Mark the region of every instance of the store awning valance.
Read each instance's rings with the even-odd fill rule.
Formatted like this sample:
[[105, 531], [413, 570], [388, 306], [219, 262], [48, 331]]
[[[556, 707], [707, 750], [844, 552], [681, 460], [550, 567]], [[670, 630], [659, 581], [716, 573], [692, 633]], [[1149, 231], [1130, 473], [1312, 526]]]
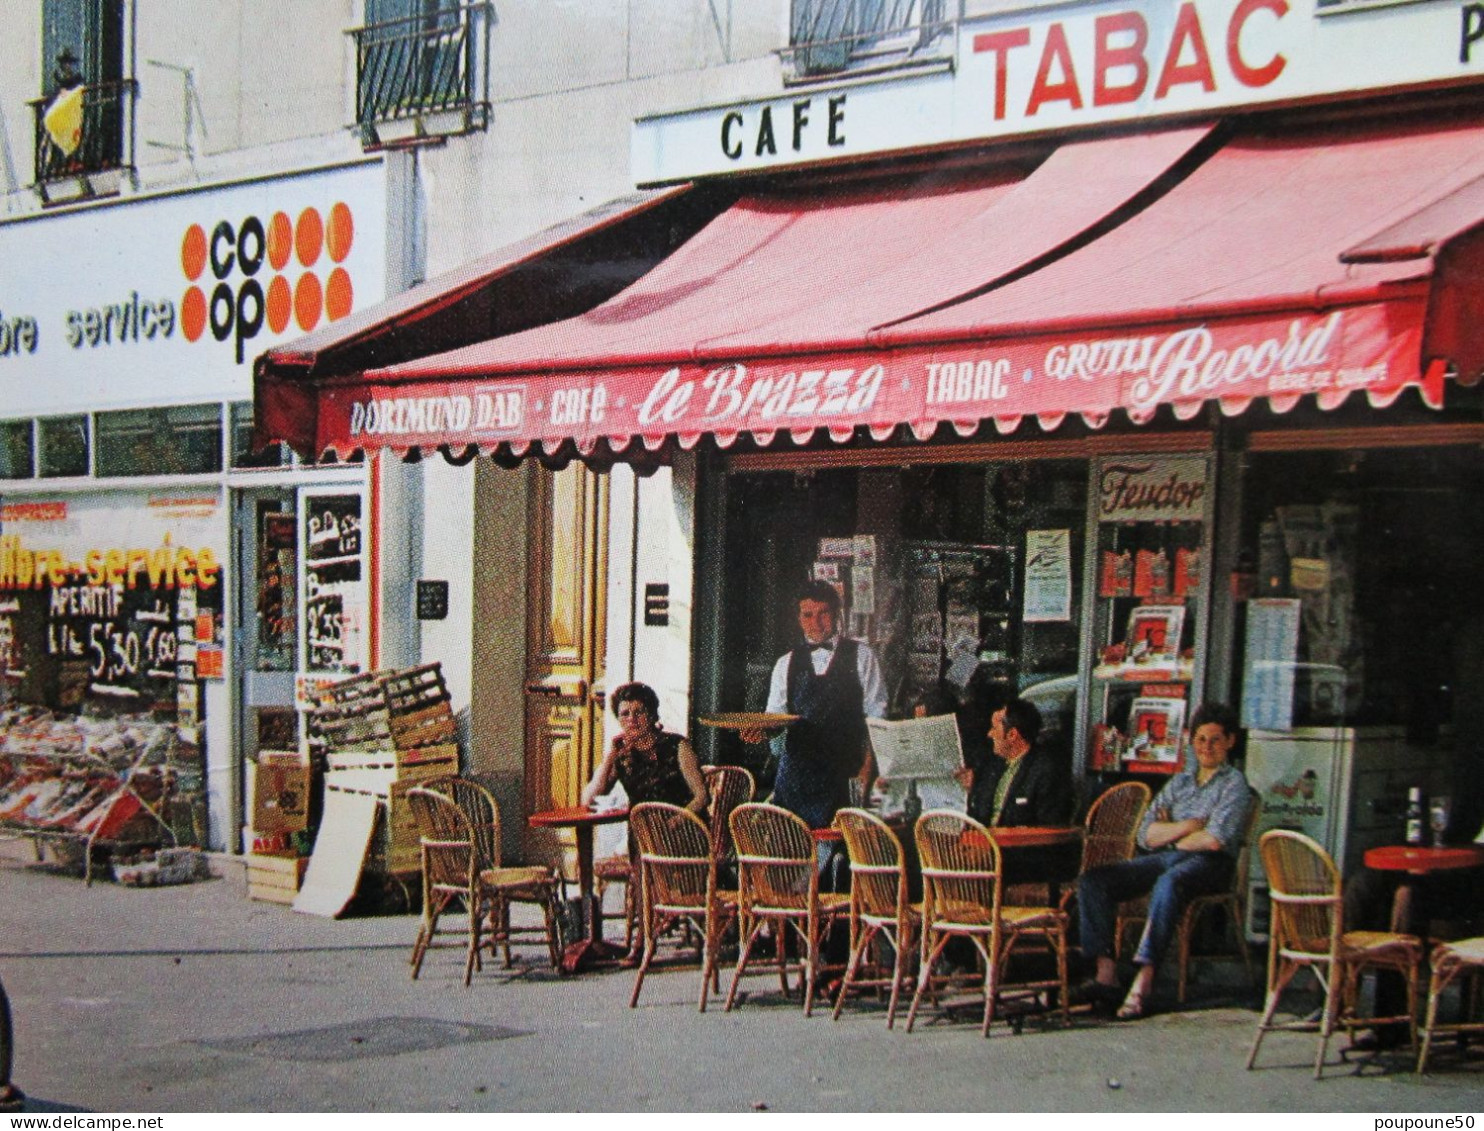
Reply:
[[1097, 427], [1117, 410], [1142, 421], [1165, 403], [1186, 417], [1213, 399], [1235, 412], [1262, 396], [1282, 410], [1313, 393], [1328, 407], [1359, 391], [1381, 405], [1415, 384], [1436, 404], [1445, 367], [1471, 378], [1484, 366], [1484, 344], [1467, 313], [1480, 296], [1476, 226], [1484, 219], [1475, 182], [1484, 177], [1484, 125], [1433, 121], [1364, 126], [1335, 125], [1269, 136], [1228, 127], [1187, 129], [1068, 143], [1036, 163], [902, 184], [860, 184], [743, 198], [633, 286], [583, 316], [315, 387], [318, 448], [465, 446], [509, 451], [657, 448], [672, 436], [688, 447], [709, 433], [724, 447], [745, 431], [764, 444], [783, 431], [801, 443], [822, 429], [841, 442], [863, 428], [881, 439], [903, 424], [923, 439], [947, 422], [968, 435], [990, 419], [1004, 432], [1033, 415], [1048, 429], [1075, 412]]
[[316, 387], [320, 382], [435, 354], [571, 316], [595, 305], [634, 282], [720, 210], [724, 202], [685, 185], [623, 196], [477, 258], [397, 295], [264, 353], [255, 362], [258, 443], [283, 440], [308, 455], [316, 451]]

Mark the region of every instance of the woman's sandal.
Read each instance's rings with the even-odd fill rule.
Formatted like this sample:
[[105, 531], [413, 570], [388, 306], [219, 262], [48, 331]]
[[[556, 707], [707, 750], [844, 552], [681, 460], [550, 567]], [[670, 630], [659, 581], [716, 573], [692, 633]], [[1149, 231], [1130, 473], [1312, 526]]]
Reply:
[[1129, 1021], [1141, 1019], [1147, 1016], [1149, 1012], [1148, 1006], [1143, 995], [1137, 991], [1131, 990], [1115, 1014], [1118, 1021]]

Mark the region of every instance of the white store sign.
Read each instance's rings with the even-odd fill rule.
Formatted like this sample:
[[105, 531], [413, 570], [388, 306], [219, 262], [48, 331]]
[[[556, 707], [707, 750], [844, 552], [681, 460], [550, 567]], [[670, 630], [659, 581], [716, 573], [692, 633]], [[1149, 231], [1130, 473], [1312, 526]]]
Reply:
[[1368, 91], [1390, 90], [1484, 77], [1484, 6], [1471, 0], [1425, 0], [1381, 6], [1328, 5], [1321, 16], [1314, 0], [1128, 0], [1027, 10], [960, 25], [951, 70], [801, 88], [789, 95], [640, 118], [633, 129], [631, 154], [633, 178], [640, 186], [732, 172], [745, 172], [1105, 124]]
[[251, 398], [253, 358], [264, 350], [377, 301], [385, 296], [386, 187], [383, 164], [373, 163], [188, 192], [128, 199], [0, 225], [0, 399], [5, 417], [15, 417], [206, 400]]

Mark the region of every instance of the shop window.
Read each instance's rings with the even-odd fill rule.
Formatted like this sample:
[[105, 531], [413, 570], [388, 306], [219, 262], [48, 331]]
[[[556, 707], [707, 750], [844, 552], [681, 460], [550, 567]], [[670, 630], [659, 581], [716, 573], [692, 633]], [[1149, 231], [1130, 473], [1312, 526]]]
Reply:
[[[1243, 709], [1251, 723], [1277, 729], [1305, 726], [1378, 725], [1403, 727], [1413, 741], [1432, 742], [1453, 722], [1456, 708], [1484, 700], [1484, 668], [1461, 659], [1476, 638], [1484, 638], [1484, 601], [1473, 575], [1479, 545], [1484, 544], [1484, 462], [1474, 450], [1429, 449], [1258, 454], [1252, 457], [1246, 483], [1239, 572], [1234, 581], [1245, 597], [1236, 668], [1242, 675]], [[1468, 741], [1484, 746], [1483, 729]]]
[[86, 476], [89, 472], [90, 455], [88, 417], [84, 415], [56, 417], [38, 420], [41, 477], [67, 477]]
[[253, 406], [251, 402], [237, 402], [230, 406], [232, 456], [231, 467], [238, 469], [274, 468], [288, 466], [294, 461], [290, 450], [285, 444], [274, 444], [260, 451], [254, 450], [252, 433], [254, 422]]
[[37, 185], [120, 169], [131, 161], [126, 149], [135, 84], [126, 76], [125, 55], [126, 27], [126, 0], [44, 0], [42, 7], [42, 91], [35, 103], [35, 168]]
[[366, 26], [353, 30], [357, 63], [357, 119], [367, 145], [380, 146], [427, 137], [447, 136], [484, 128], [488, 108], [487, 75], [487, 32], [489, 11], [487, 4], [461, 4], [454, 0], [366, 0]]
[[0, 479], [25, 479], [35, 476], [33, 425], [30, 420], [0, 422]]
[[96, 416], [97, 475], [101, 477], [219, 473], [222, 469], [222, 426], [220, 404], [200, 405], [101, 413]]
[[893, 717], [953, 711], [976, 715], [970, 729], [981, 735], [995, 706], [1018, 693], [1038, 704], [1045, 722], [1044, 745], [1069, 757], [1075, 725], [1083, 547], [1087, 500], [1087, 464], [1081, 461], [1032, 461], [908, 468], [762, 472], [728, 477], [727, 554], [720, 588], [726, 637], [719, 647], [722, 709], [760, 709], [766, 700], [773, 663], [799, 638], [794, 597], [800, 582], [819, 576], [838, 585], [846, 608], [845, 632], [871, 643], [882, 662]]
[[939, 47], [951, 51], [953, 22], [946, 0], [792, 0], [790, 18], [790, 45], [781, 53], [791, 78], [803, 80], [860, 68], [899, 64], [934, 54]]

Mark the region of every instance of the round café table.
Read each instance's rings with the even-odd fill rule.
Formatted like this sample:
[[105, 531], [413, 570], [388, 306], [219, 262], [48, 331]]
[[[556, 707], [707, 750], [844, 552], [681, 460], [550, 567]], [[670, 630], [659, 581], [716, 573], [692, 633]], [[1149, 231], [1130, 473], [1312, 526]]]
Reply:
[[599, 811], [579, 806], [551, 810], [533, 814], [528, 819], [528, 824], [535, 828], [572, 828], [575, 834], [580, 899], [587, 925], [587, 937], [566, 946], [561, 966], [563, 974], [575, 974], [598, 963], [617, 959], [618, 955], [602, 938], [602, 916], [594, 891], [594, 830], [599, 825], [616, 823], [627, 820], [628, 808], [619, 808]]
[[1393, 900], [1391, 930], [1407, 932], [1410, 926], [1414, 881], [1435, 873], [1460, 869], [1484, 867], [1484, 845], [1471, 844], [1466, 845], [1435, 847], [1402, 845], [1373, 847], [1365, 852], [1364, 865], [1372, 870], [1405, 873], [1406, 877], [1398, 885]]

